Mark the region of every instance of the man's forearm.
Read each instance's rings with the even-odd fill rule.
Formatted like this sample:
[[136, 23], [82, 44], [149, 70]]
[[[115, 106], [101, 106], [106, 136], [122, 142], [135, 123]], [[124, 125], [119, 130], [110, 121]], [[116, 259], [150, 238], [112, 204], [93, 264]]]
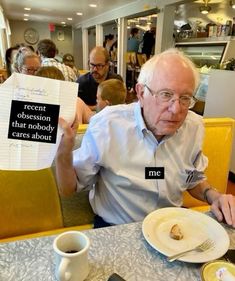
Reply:
[[65, 155], [63, 154], [58, 154], [56, 157], [56, 172], [57, 182], [60, 194], [66, 196], [73, 194], [76, 190], [76, 174], [73, 165], [73, 160], [72, 153], [69, 153]]
[[216, 200], [220, 195], [220, 193], [218, 192], [212, 187], [210, 185], [207, 181], [204, 181], [200, 183], [193, 188], [187, 191], [193, 196], [193, 197], [199, 200], [207, 202], [208, 204], [212, 204], [212, 202]]

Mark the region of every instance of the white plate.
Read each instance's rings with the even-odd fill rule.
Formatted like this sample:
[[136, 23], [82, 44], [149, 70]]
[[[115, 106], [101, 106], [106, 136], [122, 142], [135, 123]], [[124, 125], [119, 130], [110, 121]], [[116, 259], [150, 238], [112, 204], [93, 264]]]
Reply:
[[[195, 247], [205, 240], [209, 238], [214, 241], [214, 247], [204, 252], [193, 251], [178, 259], [185, 262], [200, 263], [204, 263], [221, 257], [227, 252], [230, 242], [228, 234], [222, 226], [214, 219], [202, 213], [188, 209], [171, 207], [169, 208], [163, 208], [150, 213], [144, 220], [142, 226], [142, 231], [145, 238], [150, 245], [158, 251], [166, 256], [170, 256], [182, 251]], [[176, 240], [171, 238], [169, 234], [171, 228], [174, 224], [178, 224], [184, 236], [182, 240]]]

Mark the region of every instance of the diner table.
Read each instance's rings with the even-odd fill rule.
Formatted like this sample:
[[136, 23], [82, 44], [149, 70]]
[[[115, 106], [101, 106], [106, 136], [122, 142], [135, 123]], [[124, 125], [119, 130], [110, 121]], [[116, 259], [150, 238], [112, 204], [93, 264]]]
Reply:
[[[90, 239], [91, 244], [88, 257], [90, 270], [86, 281], [92, 280], [97, 281], [104, 281], [108, 280], [109, 276], [115, 272], [128, 281], [189, 281], [200, 281], [200, 269], [202, 264], [195, 264], [178, 261], [168, 262], [165, 256], [161, 254], [149, 245], [146, 241], [142, 233], [142, 222], [133, 223], [83, 231]], [[52, 244], [55, 236], [49, 236], [6, 243], [0, 243], [0, 281], [45, 281], [56, 280], [54, 272], [55, 270], [55, 262]], [[230, 248], [235, 248], [235, 231], [233, 228], [223, 225], [228, 233], [230, 238]]]

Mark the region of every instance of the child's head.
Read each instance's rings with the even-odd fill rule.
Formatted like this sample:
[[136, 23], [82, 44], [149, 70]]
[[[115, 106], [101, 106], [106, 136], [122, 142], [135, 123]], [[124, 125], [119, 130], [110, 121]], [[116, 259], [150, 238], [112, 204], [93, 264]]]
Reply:
[[35, 75], [38, 76], [48, 78], [60, 80], [65, 80], [63, 73], [56, 67], [54, 66], [44, 66], [39, 68]]
[[97, 91], [97, 111], [101, 110], [108, 105], [114, 105], [121, 104], [125, 103], [126, 95], [126, 89], [125, 85], [121, 80], [115, 79], [109, 79], [99, 84]]

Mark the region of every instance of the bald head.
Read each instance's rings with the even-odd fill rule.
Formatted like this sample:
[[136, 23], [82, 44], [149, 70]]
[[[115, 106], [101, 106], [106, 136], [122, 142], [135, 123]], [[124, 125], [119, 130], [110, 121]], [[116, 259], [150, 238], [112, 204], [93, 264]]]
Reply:
[[106, 63], [108, 62], [110, 58], [107, 49], [104, 48], [100, 46], [97, 46], [93, 48], [90, 53], [90, 58], [93, 57], [100, 57], [100, 58], [102, 57]]

